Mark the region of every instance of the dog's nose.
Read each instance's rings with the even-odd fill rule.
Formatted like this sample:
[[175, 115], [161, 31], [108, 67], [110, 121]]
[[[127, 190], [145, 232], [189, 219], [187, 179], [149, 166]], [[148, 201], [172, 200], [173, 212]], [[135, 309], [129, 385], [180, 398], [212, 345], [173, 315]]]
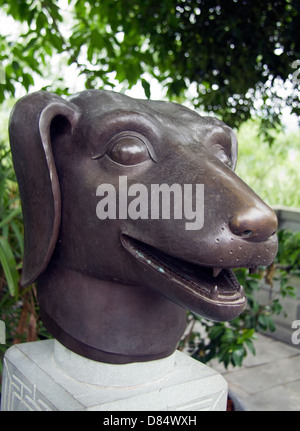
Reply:
[[247, 240], [255, 242], [262, 242], [267, 240], [271, 236], [275, 234], [277, 229], [278, 223], [277, 217], [275, 213], [270, 207], [265, 206], [263, 207], [249, 207], [237, 213], [231, 218], [229, 223], [229, 227], [232, 233], [236, 235], [244, 238]]

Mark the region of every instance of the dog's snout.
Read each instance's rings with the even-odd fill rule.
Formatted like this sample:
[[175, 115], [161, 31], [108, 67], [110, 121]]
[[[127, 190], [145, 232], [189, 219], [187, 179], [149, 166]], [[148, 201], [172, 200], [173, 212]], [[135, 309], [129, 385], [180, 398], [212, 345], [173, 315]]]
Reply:
[[263, 207], [249, 207], [236, 213], [230, 220], [229, 227], [232, 233], [247, 240], [255, 242], [261, 242], [265, 241], [269, 238], [276, 233], [277, 228], [278, 224], [277, 218], [275, 213], [270, 207], [265, 206]]

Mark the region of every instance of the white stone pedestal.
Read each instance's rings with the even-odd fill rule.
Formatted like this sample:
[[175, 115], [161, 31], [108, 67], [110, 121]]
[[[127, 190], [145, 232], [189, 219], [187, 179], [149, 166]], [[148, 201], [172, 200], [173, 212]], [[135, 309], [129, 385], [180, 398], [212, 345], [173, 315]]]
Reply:
[[68, 350], [55, 340], [47, 340], [30, 343], [26, 343], [13, 346], [5, 353], [1, 407], [2, 411], [40, 410], [81, 411], [177, 411], [226, 410], [227, 392], [227, 384], [223, 377], [214, 370], [178, 351], [167, 358], [149, 362], [120, 365], [101, 363], [84, 358]]

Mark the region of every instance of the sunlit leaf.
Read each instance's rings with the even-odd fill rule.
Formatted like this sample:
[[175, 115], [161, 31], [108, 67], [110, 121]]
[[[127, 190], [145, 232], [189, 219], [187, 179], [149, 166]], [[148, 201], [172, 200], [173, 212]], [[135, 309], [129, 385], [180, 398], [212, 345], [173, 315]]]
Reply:
[[16, 269], [16, 262], [13, 253], [9, 244], [5, 237], [0, 237], [0, 263], [3, 269], [6, 280], [8, 285], [9, 291], [12, 296], [16, 295], [18, 292], [18, 283], [19, 277], [18, 273]]

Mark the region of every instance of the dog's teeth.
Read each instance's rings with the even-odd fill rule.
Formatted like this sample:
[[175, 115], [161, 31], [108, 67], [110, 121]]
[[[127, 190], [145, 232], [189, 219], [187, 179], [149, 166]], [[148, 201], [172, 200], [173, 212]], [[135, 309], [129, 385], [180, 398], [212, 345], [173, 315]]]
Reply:
[[243, 285], [240, 285], [238, 289], [237, 289], [241, 296], [245, 295], [244, 294], [244, 289]]
[[211, 290], [210, 293], [210, 298], [213, 299], [217, 299], [218, 297], [218, 288], [216, 284]]
[[222, 270], [222, 268], [216, 267], [214, 267], [213, 270], [213, 277], [217, 277]]
[[256, 273], [258, 268], [256, 267], [252, 267], [254, 268], [250, 268], [249, 271], [250, 274]]

